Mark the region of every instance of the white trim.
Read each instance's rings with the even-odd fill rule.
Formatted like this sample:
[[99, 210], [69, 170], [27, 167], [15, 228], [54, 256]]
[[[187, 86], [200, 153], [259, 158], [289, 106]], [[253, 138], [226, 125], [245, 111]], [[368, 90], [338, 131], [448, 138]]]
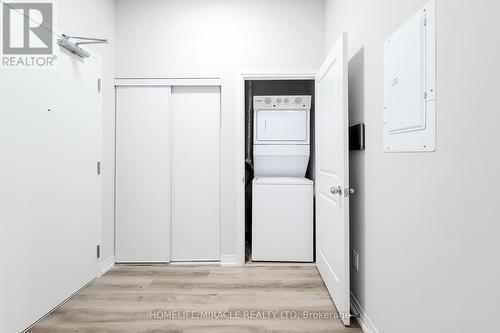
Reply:
[[241, 70], [238, 74], [238, 80], [274, 80], [312, 80], [316, 78], [317, 70], [255, 70], [249, 69], [247, 70]]
[[102, 261], [100, 263], [100, 275], [98, 276], [101, 276], [114, 267], [115, 263], [115, 256], [113, 255]]
[[94, 278], [94, 279], [87, 283], [60, 303], [53, 308], [42, 316], [37, 320], [21, 332], [24, 333], [29, 332], [32, 328], [41, 322], [46, 318], [65, 304], [82, 291], [93, 283], [97, 278]]
[[219, 89], [219, 127], [218, 131], [219, 137], [218, 147], [218, 151], [219, 165], [218, 163], [219, 171], [219, 225], [219, 260], [222, 261], [223, 241], [223, 212], [222, 208], [223, 200], [222, 193], [223, 195], [223, 181], [222, 166], [223, 162], [222, 159], [223, 153], [222, 149], [223, 139], [223, 116], [224, 108], [223, 110], [224, 102], [224, 88], [221, 82]]
[[244, 266], [245, 262], [245, 168], [245, 127], [244, 123], [245, 113], [245, 80], [316, 80], [316, 70], [241, 70], [237, 75], [236, 79], [237, 85], [237, 93], [236, 104], [237, 115], [236, 142], [237, 144], [236, 155], [237, 162], [236, 166], [237, 170], [236, 217], [236, 253], [234, 261], [237, 266]]
[[360, 316], [356, 318], [362, 329], [364, 333], [379, 333], [379, 332], [374, 325], [372, 321], [371, 321], [366, 313], [352, 292], [351, 293], [351, 306], [359, 315]]
[[218, 260], [204, 260], [202, 261], [180, 261], [170, 262], [169, 265], [174, 266], [207, 266], [216, 265], [214, 266], [220, 265], [220, 261]]
[[238, 260], [238, 256], [236, 255], [221, 255], [221, 263], [220, 261], [221, 266], [228, 267], [240, 266]]
[[115, 259], [115, 265], [124, 266], [130, 265], [131, 266], [151, 265], [169, 265], [170, 263], [170, 261], [116, 261]]
[[[104, 171], [103, 167], [104, 163], [104, 130], [105, 128], [103, 120], [101, 118], [100, 127], [100, 139], [99, 158], [96, 162], [100, 162], [100, 171], [97, 175], [99, 182], [99, 210], [98, 233], [98, 238], [95, 245], [99, 247], [99, 256], [101, 255], [104, 241], [103, 236], [103, 225], [104, 221], [103, 214], [104, 209], [103, 208], [104, 195], [103, 190]], [[102, 83], [104, 78], [103, 60], [101, 56], [90, 51], [88, 52], [93, 58], [98, 60], [100, 67], [98, 81], [100, 85], [100, 89], [98, 89], [98, 95], [101, 114], [104, 114], [105, 107], [104, 100], [104, 87]], [[96, 258], [97, 263], [95, 267], [95, 277], [98, 278], [103, 274], [101, 265], [102, 261], [100, 258]], [[114, 223], [114, 213], [113, 215], [113, 225]]]
[[124, 86], [222, 86], [222, 80], [219, 78], [115, 78], [115, 87]]

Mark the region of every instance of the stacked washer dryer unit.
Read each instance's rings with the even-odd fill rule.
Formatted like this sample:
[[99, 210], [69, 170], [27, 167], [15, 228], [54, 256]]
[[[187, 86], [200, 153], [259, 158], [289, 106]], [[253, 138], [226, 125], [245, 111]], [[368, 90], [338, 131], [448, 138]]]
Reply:
[[313, 182], [305, 178], [310, 156], [310, 124], [311, 96], [255, 96], [254, 101], [254, 173], [252, 203], [252, 261], [270, 261], [313, 262]]

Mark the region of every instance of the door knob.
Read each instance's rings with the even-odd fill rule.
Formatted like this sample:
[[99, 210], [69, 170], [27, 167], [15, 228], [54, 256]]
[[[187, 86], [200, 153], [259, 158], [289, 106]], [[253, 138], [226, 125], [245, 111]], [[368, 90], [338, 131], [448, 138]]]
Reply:
[[332, 187], [330, 190], [331, 194], [335, 194], [342, 195], [342, 189], [339, 185], [338, 187]]

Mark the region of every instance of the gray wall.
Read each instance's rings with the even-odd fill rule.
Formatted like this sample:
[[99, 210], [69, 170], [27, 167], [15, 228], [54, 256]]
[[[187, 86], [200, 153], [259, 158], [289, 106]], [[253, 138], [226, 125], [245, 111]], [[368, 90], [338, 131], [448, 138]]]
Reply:
[[465, 1], [461, 0], [437, 0], [437, 152], [421, 154], [383, 154], [382, 142], [383, 41], [424, 5], [425, 0], [328, 0], [326, 4], [326, 50], [330, 49], [343, 30], [349, 33], [350, 110], [352, 123], [363, 121], [367, 124], [367, 151], [352, 153], [352, 183], [359, 190], [352, 200], [352, 245], [361, 255], [361, 271], [352, 273], [352, 291], [379, 332], [463, 332], [496, 331], [500, 324], [497, 301], [500, 291], [499, 253], [500, 249], [499, 170], [500, 102], [498, 98], [500, 70], [499, 16], [500, 2], [492, 0]]

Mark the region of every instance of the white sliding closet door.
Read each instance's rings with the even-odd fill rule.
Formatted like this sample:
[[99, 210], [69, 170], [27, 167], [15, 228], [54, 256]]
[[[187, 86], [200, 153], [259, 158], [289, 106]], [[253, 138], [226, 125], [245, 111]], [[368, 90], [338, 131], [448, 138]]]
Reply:
[[208, 86], [184, 86], [182, 87], [172, 87], [172, 224], [172, 261], [203, 261], [220, 260], [220, 172], [219, 159], [220, 101], [220, 87]]
[[170, 139], [170, 98], [171, 88], [167, 86], [159, 87], [147, 87], [132, 86], [128, 87], [117, 87], [116, 98], [116, 204], [116, 262], [170, 262], [170, 166], [171, 162]]

